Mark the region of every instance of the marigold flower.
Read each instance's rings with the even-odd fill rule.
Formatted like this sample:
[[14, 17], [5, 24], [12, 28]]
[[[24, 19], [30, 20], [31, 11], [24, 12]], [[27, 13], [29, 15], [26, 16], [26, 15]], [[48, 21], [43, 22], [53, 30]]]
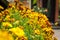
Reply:
[[35, 32], [35, 34], [40, 34], [40, 30], [37, 29], [33, 32]]
[[[52, 31], [51, 27], [52, 25], [50, 24], [50, 22], [48, 21], [48, 18], [46, 17], [46, 15], [44, 15], [43, 13], [34, 12], [34, 11], [32, 11], [32, 10], [26, 7], [24, 5], [19, 2], [18, 2], [18, 0], [15, 0], [15, 3], [10, 3], [8, 8], [5, 10], [4, 11], [1, 11], [1, 13], [0, 13], [0, 26], [1, 26], [1, 30], [5, 30], [6, 27], [8, 28], [6, 30], [7, 30], [6, 32], [5, 31], [0, 31], [0, 40], [13, 40], [11, 37], [13, 36], [14, 40], [40, 40], [40, 39], [43, 40], [43, 38], [44, 38], [44, 40], [52, 40], [53, 34], [55, 33]], [[13, 28], [13, 26], [15, 27]], [[27, 37], [29, 38], [27, 39]], [[9, 31], [7, 32], [7, 31]], [[8, 32], [10, 32], [8, 33]], [[40, 36], [40, 35], [42, 35]], [[42, 37], [44, 37], [42, 38]], [[46, 10], [45, 10], [46, 11]], [[57, 23], [56, 23], [57, 24]], [[11, 28], [10, 28], [11, 27]], [[23, 29], [24, 29], [24, 30]], [[42, 32], [42, 33], [41, 32]], [[11, 38], [11, 39], [10, 39]], [[38, 38], [38, 39], [37, 39]], [[41, 38], [42, 38], [42, 39]]]
[[30, 13], [31, 11], [32, 10], [27, 10], [26, 13]]
[[13, 25], [8, 22], [2, 22], [2, 26], [7, 27], [13, 27], [11, 26]]
[[28, 40], [28, 38], [26, 37], [17, 37], [16, 40]]
[[43, 28], [43, 32], [44, 30], [47, 31], [51, 31], [53, 29], [49, 28]]
[[0, 40], [14, 40], [11, 34], [10, 34], [6, 31], [4, 31], [0, 30]]
[[8, 14], [5, 18], [5, 20], [10, 20], [10, 16]]
[[1, 5], [0, 8], [0, 9], [4, 9]]
[[24, 31], [22, 31], [24, 30], [18, 27], [15, 28], [10, 28], [12, 29], [8, 30], [15, 34], [19, 37], [21, 37], [25, 35]]
[[0, 18], [2, 15], [2, 13], [0, 13]]

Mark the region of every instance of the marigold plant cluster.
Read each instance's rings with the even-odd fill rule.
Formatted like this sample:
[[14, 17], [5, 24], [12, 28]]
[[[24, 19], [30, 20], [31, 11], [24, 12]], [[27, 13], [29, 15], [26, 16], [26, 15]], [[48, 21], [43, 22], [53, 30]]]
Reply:
[[8, 7], [8, 8], [3, 11], [0, 12], [0, 40], [53, 40], [54, 39], [53, 35], [54, 33], [52, 29], [52, 27], [49, 21], [48, 22], [48, 18], [43, 14], [36, 12], [35, 12], [32, 10], [26, 7], [20, 2], [17, 3], [17, 2], [13, 3], [10, 3]]

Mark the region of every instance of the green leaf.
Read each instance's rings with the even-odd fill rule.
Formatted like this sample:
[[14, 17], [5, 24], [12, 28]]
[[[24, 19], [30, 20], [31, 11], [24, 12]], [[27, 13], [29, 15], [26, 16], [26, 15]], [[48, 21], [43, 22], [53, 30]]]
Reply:
[[38, 0], [33, 0], [33, 4], [35, 4], [37, 1]]

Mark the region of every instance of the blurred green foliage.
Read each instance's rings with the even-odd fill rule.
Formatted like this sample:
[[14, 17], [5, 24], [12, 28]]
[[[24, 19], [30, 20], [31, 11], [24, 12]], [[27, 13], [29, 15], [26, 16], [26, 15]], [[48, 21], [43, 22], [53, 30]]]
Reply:
[[46, 16], [47, 14], [47, 9], [45, 8], [41, 8], [37, 6], [34, 6], [33, 9], [33, 11], [45, 14]]

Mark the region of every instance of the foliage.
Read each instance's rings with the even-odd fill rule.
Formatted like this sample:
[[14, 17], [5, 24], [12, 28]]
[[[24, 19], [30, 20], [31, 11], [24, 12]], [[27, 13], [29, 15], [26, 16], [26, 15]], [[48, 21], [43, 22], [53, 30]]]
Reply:
[[35, 12], [43, 13], [43, 14], [47, 15], [47, 11], [49, 11], [45, 8], [41, 8], [37, 6], [34, 6], [33, 9]]
[[37, 0], [33, 0], [33, 4], [36, 4], [37, 2]]
[[60, 15], [58, 17], [60, 20]]
[[0, 13], [0, 40], [52, 40], [53, 39], [53, 35], [54, 33], [52, 29], [52, 27], [49, 21], [48, 22], [48, 18], [43, 14], [36, 12], [35, 12], [30, 9], [25, 7], [21, 2], [16, 2], [15, 0], [16, 3], [9, 4], [9, 7], [5, 10], [1, 12]]

